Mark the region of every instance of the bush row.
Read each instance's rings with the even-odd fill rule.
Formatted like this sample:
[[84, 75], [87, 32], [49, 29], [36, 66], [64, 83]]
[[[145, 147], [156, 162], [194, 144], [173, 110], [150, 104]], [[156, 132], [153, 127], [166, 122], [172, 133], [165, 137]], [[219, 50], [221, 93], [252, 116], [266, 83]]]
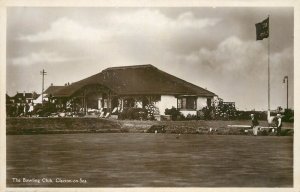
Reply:
[[[197, 115], [187, 115], [186, 117], [181, 114], [179, 109], [177, 109], [173, 107], [173, 108], [164, 110], [166, 115], [171, 115], [173, 121], [174, 120], [248, 120], [250, 119], [250, 115], [253, 114], [259, 119], [257, 120], [266, 120], [267, 118], [267, 112], [263, 111], [239, 111], [232, 109], [224, 108], [222, 108], [226, 110], [221, 110], [219, 107], [217, 111], [217, 109], [213, 107], [205, 107], [201, 110], [197, 111]], [[285, 122], [294, 122], [294, 111], [289, 109], [280, 114], [284, 115], [283, 116], [282, 121]], [[277, 113], [273, 112], [270, 116], [276, 116]]]

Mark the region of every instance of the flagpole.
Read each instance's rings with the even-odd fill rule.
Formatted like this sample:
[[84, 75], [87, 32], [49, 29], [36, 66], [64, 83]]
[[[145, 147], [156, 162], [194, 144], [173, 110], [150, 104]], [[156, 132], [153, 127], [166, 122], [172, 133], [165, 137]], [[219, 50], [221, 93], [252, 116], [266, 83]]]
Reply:
[[270, 19], [268, 14], [269, 21], [269, 25], [268, 28], [269, 26], [268, 37], [268, 111], [270, 111]]
[[270, 107], [270, 18], [268, 14], [268, 21], [269, 19], [268, 28], [268, 109], [267, 116], [268, 126], [270, 122], [271, 124], [270, 120], [271, 122]]

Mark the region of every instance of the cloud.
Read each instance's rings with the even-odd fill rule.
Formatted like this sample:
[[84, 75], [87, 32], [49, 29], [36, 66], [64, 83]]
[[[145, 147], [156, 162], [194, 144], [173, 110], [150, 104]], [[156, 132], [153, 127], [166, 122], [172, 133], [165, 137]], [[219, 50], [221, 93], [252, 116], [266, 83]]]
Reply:
[[64, 17], [57, 20], [51, 24], [50, 28], [46, 31], [40, 32], [36, 34], [26, 35], [22, 36], [18, 39], [31, 42], [39, 42], [55, 40], [59, 40], [80, 41], [89, 41], [98, 40], [108, 41], [106, 40], [110, 38], [110, 35], [108, 31], [91, 27], [85, 26], [82, 25], [68, 18]]
[[209, 18], [197, 19], [192, 12], [186, 12], [184, 13], [179, 15], [178, 19], [175, 22], [175, 26], [179, 26], [187, 28], [195, 28], [200, 29], [206, 27], [214, 26], [215, 25], [222, 20], [219, 18]]
[[173, 30], [177, 30], [181, 28], [192, 29], [199, 29], [215, 25], [222, 20], [219, 18], [196, 18], [192, 12], [185, 12], [181, 14], [176, 18], [170, 18], [160, 12], [161, 11], [155, 10], [143, 9], [135, 12], [126, 13], [122, 14], [113, 14], [108, 18], [108, 22], [112, 24], [112, 26], [116, 27], [120, 26], [121, 29], [126, 29], [121, 26], [128, 26], [127, 29], [133, 29], [136, 31], [136, 29], [140, 29], [137, 31], [148, 32], [155, 32], [153, 31], [162, 32], [166, 32], [170, 33]]
[[250, 68], [254, 68], [261, 65], [265, 62], [266, 58], [266, 51], [264, 47], [260, 42], [252, 41], [244, 41], [234, 36], [232, 36], [225, 39], [217, 45], [216, 49], [201, 48], [192, 52], [188, 54], [184, 54], [180, 55], [176, 54], [177, 56], [174, 55], [168, 56], [176, 58], [178, 63], [184, 63], [188, 65], [200, 65], [210, 70], [216, 71], [220, 73], [227, 73], [229, 72], [236, 73], [240, 71], [247, 71], [251, 73], [255, 72]]
[[221, 20], [216, 18], [197, 18], [190, 12], [181, 13], [176, 19], [169, 18], [157, 10], [142, 9], [133, 12], [115, 13], [107, 15], [100, 19], [101, 23], [99, 25], [92, 27], [87, 24], [84, 24], [66, 17], [60, 18], [53, 22], [52, 23], [47, 30], [32, 34], [19, 36], [19, 40], [31, 42], [42, 42], [56, 40], [79, 41], [102, 41], [106, 42], [111, 40], [112, 38], [123, 39], [134, 37], [135, 38], [144, 38], [155, 37], [159, 39], [164, 38], [164, 39], [169, 37], [171, 32], [173, 33], [182, 30], [199, 30], [206, 27], [210, 27], [215, 25]]
[[[39, 53], [38, 49], [41, 47], [48, 52], [54, 54], [53, 50], [65, 57], [59, 57], [55, 62], [59, 61], [59, 59], [72, 58], [86, 58], [96, 60], [115, 65], [149, 63], [155, 63], [159, 57], [162, 57], [164, 52], [169, 50], [174, 53], [174, 44], [182, 44], [182, 42], [189, 46], [190, 32], [197, 33], [207, 28], [217, 25], [222, 20], [217, 18], [198, 18], [191, 12], [184, 12], [173, 18], [167, 16], [157, 9], [137, 9], [136, 11], [124, 12], [111, 12], [102, 16], [97, 22], [92, 24], [84, 19], [80, 20], [69, 17], [65, 17], [59, 18], [51, 22], [49, 26], [44, 26], [42, 30], [36, 30], [36, 33], [24, 34], [19, 37], [19, 45], [27, 45], [17, 49], [28, 52], [21, 55], [29, 55], [25, 57], [12, 58], [13, 64], [36, 63], [37, 58], [45, 57], [45, 53]], [[54, 56], [58, 57], [58, 53]]]
[[49, 52], [41, 51], [36, 53], [35, 52], [30, 54], [30, 55], [22, 57], [13, 58], [11, 62], [14, 65], [31, 65], [38, 64], [51, 63], [55, 63], [64, 62], [69, 60], [53, 52]]

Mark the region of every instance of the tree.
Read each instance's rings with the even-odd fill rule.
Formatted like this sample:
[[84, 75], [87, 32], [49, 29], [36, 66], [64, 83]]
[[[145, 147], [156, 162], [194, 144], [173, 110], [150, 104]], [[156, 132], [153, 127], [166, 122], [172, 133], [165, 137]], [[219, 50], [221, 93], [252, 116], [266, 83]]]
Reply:
[[280, 106], [277, 107], [277, 112], [282, 112], [283, 110], [284, 109]]

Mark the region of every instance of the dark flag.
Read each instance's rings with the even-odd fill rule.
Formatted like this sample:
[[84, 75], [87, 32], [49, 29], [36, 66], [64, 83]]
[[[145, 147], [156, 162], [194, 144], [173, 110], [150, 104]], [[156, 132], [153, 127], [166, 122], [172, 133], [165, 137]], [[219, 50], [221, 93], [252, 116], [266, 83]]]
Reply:
[[256, 28], [256, 40], [263, 40], [264, 38], [268, 38], [269, 36], [269, 18], [268, 18], [263, 21], [259, 23], [255, 24]]

